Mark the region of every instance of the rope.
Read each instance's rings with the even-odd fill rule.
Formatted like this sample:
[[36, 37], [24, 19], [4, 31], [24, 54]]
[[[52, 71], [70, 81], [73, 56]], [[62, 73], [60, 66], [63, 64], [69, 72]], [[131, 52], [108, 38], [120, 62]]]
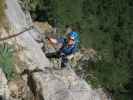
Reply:
[[10, 35], [6, 37], [0, 38], [0, 41], [2, 41], [10, 39], [18, 36], [26, 32], [27, 31], [31, 30], [32, 28], [33, 30], [33, 26], [30, 26], [30, 27], [18, 33], [11, 35]]

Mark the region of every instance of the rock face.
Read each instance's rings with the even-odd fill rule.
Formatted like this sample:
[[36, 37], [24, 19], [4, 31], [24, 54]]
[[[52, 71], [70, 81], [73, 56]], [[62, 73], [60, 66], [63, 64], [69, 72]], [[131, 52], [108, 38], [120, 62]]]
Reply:
[[21, 79], [17, 80], [13, 80], [8, 82], [8, 86], [10, 91], [10, 96], [11, 100], [33, 100], [34, 97], [32, 93], [27, 85], [26, 81], [24, 81]]
[[[34, 95], [34, 99], [37, 100], [108, 100], [106, 96], [105, 95], [101, 95], [98, 91], [94, 90], [83, 80], [82, 80], [79, 78], [77, 76], [72, 70], [68, 69], [56, 70], [52, 68], [52, 66], [49, 61], [45, 56], [45, 55], [42, 50], [40, 44], [35, 40], [39, 40], [40, 38], [40, 34], [34, 29], [31, 30], [26, 32], [16, 37], [15, 39], [12, 39], [11, 42], [17, 44], [18, 45], [24, 49], [18, 54], [18, 55], [21, 61], [25, 63], [27, 67], [23, 74], [23, 75], [27, 75], [26, 79], [27, 83], [30, 88], [30, 89]], [[18, 4], [17, 0], [6, 0], [7, 7], [6, 12], [8, 18], [11, 25], [15, 30], [15, 32], [18, 32], [22, 31], [25, 26], [29, 26], [32, 25], [31, 19], [29, 15], [28, 18], [21, 9], [20, 5]], [[12, 41], [12, 40], [15, 41], [13, 42]], [[29, 100], [31, 99], [26, 99]]]
[[9, 100], [10, 94], [9, 90], [8, 89], [7, 80], [5, 76], [5, 75], [1, 69], [0, 70], [0, 100]]
[[[38, 67], [42, 68], [46, 66], [49, 66], [49, 62], [46, 58], [44, 54], [41, 49], [40, 44], [39, 44], [35, 41], [38, 39], [39, 35], [40, 34], [33, 29], [30, 29], [32, 30], [26, 32], [19, 36], [15, 38], [16, 43], [22, 47], [24, 48], [23, 53], [19, 53], [21, 54], [19, 55], [21, 60], [28, 64], [29, 68], [28, 66], [29, 69], [35, 69], [33, 68]], [[24, 13], [22, 12], [21, 8], [17, 2], [17, 0], [6, 0], [7, 7], [6, 12], [8, 18], [12, 26], [15, 30], [16, 33], [21, 31], [24, 30], [24, 27], [30, 27], [28, 26], [29, 24], [31, 19], [26, 17]]]
[[[76, 74], [68, 69], [59, 70], [55, 70], [50, 68], [51, 69], [46, 69], [44, 72], [40, 73], [34, 73], [34, 79], [37, 80], [38, 85], [40, 82], [40, 86], [44, 88], [42, 90], [40, 87], [40, 90], [42, 94], [45, 99], [46, 100], [107, 100], [107, 98], [106, 96], [102, 94], [101, 96], [100, 92], [102, 91], [97, 91], [92, 89], [84, 80], [80, 80], [80, 78], [76, 76]], [[42, 77], [39, 76], [41, 75]]]

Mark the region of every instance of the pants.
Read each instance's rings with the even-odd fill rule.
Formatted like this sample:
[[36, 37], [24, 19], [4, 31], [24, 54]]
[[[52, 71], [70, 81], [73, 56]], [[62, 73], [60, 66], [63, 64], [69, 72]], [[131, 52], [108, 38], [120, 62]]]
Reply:
[[53, 53], [47, 53], [46, 54], [45, 53], [46, 57], [51, 58], [61, 58], [61, 66], [62, 68], [67, 66], [68, 60], [66, 55], [61, 55], [61, 53], [59, 52], [55, 52]]

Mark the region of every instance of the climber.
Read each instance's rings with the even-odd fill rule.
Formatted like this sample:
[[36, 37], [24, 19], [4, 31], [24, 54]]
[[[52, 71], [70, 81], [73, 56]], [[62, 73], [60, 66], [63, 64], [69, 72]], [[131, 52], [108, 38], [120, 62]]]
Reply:
[[54, 47], [55, 45], [58, 46], [59, 50], [53, 53], [48, 53], [45, 55], [49, 58], [61, 58], [61, 68], [66, 67], [67, 65], [68, 60], [72, 58], [75, 52], [76, 53], [78, 51], [79, 37], [78, 33], [73, 31], [67, 34], [67, 38], [62, 37], [55, 39], [57, 38], [47, 37], [47, 38]]

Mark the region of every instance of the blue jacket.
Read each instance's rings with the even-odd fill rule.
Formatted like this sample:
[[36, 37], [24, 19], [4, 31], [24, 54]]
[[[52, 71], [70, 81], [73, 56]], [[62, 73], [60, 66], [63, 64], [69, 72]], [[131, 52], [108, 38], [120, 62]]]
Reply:
[[78, 51], [78, 47], [76, 43], [68, 47], [67, 46], [67, 39], [63, 37], [62, 37], [58, 39], [58, 42], [63, 44], [64, 45], [60, 48], [59, 52], [65, 54], [66, 56], [74, 53]]

